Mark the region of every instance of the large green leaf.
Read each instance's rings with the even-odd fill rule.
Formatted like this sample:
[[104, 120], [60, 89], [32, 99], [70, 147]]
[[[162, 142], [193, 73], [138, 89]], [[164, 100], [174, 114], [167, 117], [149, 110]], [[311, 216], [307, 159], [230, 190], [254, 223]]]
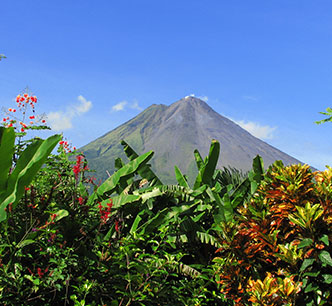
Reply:
[[330, 253], [327, 251], [324, 250], [320, 252], [319, 257], [319, 258], [323, 264], [329, 265], [332, 266], [332, 259]]
[[250, 186], [251, 186], [250, 182], [248, 178], [247, 178], [232, 192], [231, 197], [232, 203], [236, 198], [237, 200], [237, 205], [235, 205], [235, 201], [233, 208], [234, 208], [239, 204], [239, 200], [240, 198], [242, 202], [243, 201], [250, 195]]
[[216, 247], [220, 247], [221, 246], [218, 240], [213, 236], [205, 232], [200, 232], [198, 231], [196, 232], [197, 236], [202, 243], [208, 244]]
[[207, 162], [204, 167], [203, 176], [202, 174], [203, 183], [208, 184], [209, 184], [213, 176], [218, 162], [220, 151], [220, 144], [217, 140], [213, 139], [211, 144]]
[[264, 169], [264, 164], [263, 160], [261, 156], [257, 155], [253, 160], [253, 170], [256, 176], [255, 175], [255, 179], [258, 183], [259, 182], [263, 179]]
[[324, 282], [327, 284], [332, 284], [332, 275], [330, 274], [324, 274], [322, 275], [324, 279]]
[[206, 184], [210, 185], [216, 168], [219, 156], [220, 150], [220, 145], [218, 141], [213, 139], [210, 148], [209, 154], [204, 162], [204, 164], [200, 169], [195, 182], [194, 185], [194, 189], [195, 189], [199, 188], [202, 184]]
[[140, 231], [140, 234], [148, 234], [152, 232], [152, 231], [156, 232], [158, 228], [161, 224], [165, 224], [170, 221], [168, 217], [168, 208], [165, 208], [165, 209], [158, 211], [156, 215], [143, 224], [138, 228], [138, 231]]
[[249, 177], [251, 184], [251, 194], [254, 194], [256, 191], [258, 186], [263, 179], [264, 177], [264, 166], [263, 159], [258, 155], [254, 158], [253, 163], [252, 171], [249, 173]]
[[162, 195], [164, 193], [159, 189], [161, 188], [154, 187], [153, 190], [148, 190], [141, 195], [142, 201], [144, 203], [150, 199], [153, 198], [157, 197]]
[[125, 165], [120, 157], [119, 156], [116, 160], [115, 158], [114, 164], [116, 169], [120, 169], [121, 168]]
[[[126, 194], [122, 193], [122, 194], [112, 197], [113, 206], [111, 206], [115, 209], [117, 209], [126, 204], [135, 202], [139, 200], [140, 198], [140, 196], [138, 195]], [[107, 199], [106, 201], [108, 201]]]
[[186, 179], [179, 168], [175, 165], [174, 168], [175, 168], [175, 172], [176, 178], [179, 184], [179, 185], [184, 187], [189, 188], [189, 187], [188, 183]]
[[102, 184], [98, 187], [96, 191], [90, 196], [88, 200], [87, 205], [93, 205], [94, 201], [99, 199], [103, 199], [110, 196], [116, 189], [121, 179], [128, 179], [134, 176], [138, 169], [143, 166], [151, 159], [153, 155], [152, 150], [142, 155], [131, 161], [125, 165], [111, 176]]
[[315, 259], [304, 259], [304, 260], [301, 266], [300, 271], [301, 272], [302, 272], [307, 268], [312, 265], [315, 261]]
[[[144, 179], [148, 180], [151, 184], [151, 186], [155, 186], [162, 185], [162, 183], [155, 173], [151, 170], [151, 166], [147, 164], [146, 164], [137, 170], [138, 174]], [[127, 156], [131, 161], [135, 159], [139, 156], [123, 139], [121, 143]]]
[[0, 161], [1, 159], [0, 168], [0, 194], [6, 190], [7, 188], [7, 184], [9, 172], [12, 165], [12, 162], [14, 151], [15, 133], [13, 128], [8, 128], [0, 127]]
[[204, 162], [198, 150], [196, 149], [195, 148], [194, 153], [195, 159], [198, 170], [199, 171], [201, 170], [204, 165]]
[[35, 243], [35, 241], [31, 239], [28, 239], [24, 240], [20, 242], [17, 244], [17, 248], [19, 249], [31, 244]]
[[134, 234], [132, 233], [136, 232], [137, 228], [139, 224], [142, 219], [143, 218], [139, 215], [143, 213], [142, 211], [141, 213], [137, 215], [133, 223], [129, 232], [131, 233], [129, 234]]
[[45, 162], [49, 154], [50, 154], [61, 138], [61, 135], [54, 135], [45, 140], [38, 139], [28, 146], [22, 153], [19, 159], [13, 172], [9, 175], [7, 189], [5, 193], [1, 195], [0, 203], [0, 222], [6, 219], [6, 214], [5, 209], [11, 202], [14, 208], [22, 196], [24, 192], [24, 188], [30, 184], [36, 174]]

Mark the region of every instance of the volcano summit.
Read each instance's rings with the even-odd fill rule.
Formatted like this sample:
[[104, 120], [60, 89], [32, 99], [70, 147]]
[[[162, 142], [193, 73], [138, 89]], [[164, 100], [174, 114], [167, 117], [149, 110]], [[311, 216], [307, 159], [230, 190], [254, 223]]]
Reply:
[[205, 102], [195, 97], [188, 96], [168, 106], [153, 104], [132, 119], [81, 148], [88, 160], [91, 169], [96, 169], [98, 178], [107, 179], [107, 172], [111, 173], [115, 170], [114, 161], [117, 157], [125, 158], [120, 142], [123, 138], [139, 155], [152, 149], [155, 153], [151, 162], [152, 168], [164, 183], [171, 183], [175, 181], [174, 172], [174, 165], [178, 166], [189, 178], [197, 172], [193, 154], [194, 149], [198, 149], [202, 156], [207, 156], [212, 138], [218, 140], [221, 146], [221, 153], [219, 160], [218, 167], [229, 166], [245, 171], [251, 169], [253, 159], [258, 153], [263, 159], [266, 167], [276, 160], [281, 160], [286, 164], [300, 163], [300, 161], [292, 157], [255, 137], [235, 123], [217, 113]]

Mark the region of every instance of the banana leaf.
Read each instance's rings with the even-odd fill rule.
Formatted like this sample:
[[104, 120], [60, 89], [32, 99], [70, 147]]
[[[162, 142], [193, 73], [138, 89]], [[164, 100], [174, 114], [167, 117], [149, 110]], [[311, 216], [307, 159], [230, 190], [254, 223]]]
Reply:
[[[24, 188], [30, 184], [36, 174], [45, 162], [48, 156], [60, 140], [62, 135], [54, 135], [45, 140], [40, 139], [36, 140], [25, 149], [20, 156], [12, 173], [8, 177], [6, 191], [1, 193], [0, 202], [0, 222], [4, 221], [7, 216], [5, 209], [11, 203], [14, 209], [24, 192]], [[12, 151], [8, 151], [10, 155]], [[7, 156], [7, 162], [9, 157]]]
[[[137, 171], [140, 176], [144, 179], [146, 179], [150, 182], [150, 186], [155, 186], [162, 185], [162, 183], [155, 173], [151, 170], [151, 166], [147, 164], [143, 166]], [[124, 140], [123, 141], [122, 139], [121, 144], [124, 148], [125, 153], [129, 159], [131, 161], [135, 159], [139, 156]]]
[[175, 172], [176, 178], [178, 182], [179, 185], [184, 187], [189, 188], [189, 187], [188, 183], [186, 179], [179, 168], [175, 165], [174, 168], [175, 168]]
[[212, 140], [212, 142], [210, 148], [209, 155], [207, 156], [203, 166], [200, 169], [195, 182], [194, 185], [194, 189], [195, 189], [199, 188], [202, 184], [206, 184], [210, 185], [216, 168], [219, 156], [220, 150], [220, 143], [216, 140]]
[[152, 150], [142, 155], [131, 161], [125, 165], [111, 176], [102, 184], [98, 187], [96, 191], [90, 196], [88, 200], [87, 205], [93, 205], [95, 200], [102, 200], [110, 196], [116, 190], [121, 179], [128, 179], [135, 176], [135, 173], [151, 159], [153, 155]]

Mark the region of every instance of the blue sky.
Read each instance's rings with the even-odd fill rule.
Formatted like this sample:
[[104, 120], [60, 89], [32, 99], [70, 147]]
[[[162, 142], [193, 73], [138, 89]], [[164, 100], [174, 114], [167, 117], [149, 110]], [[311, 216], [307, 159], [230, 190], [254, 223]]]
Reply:
[[176, 0], [160, 1], [152, 0], [48, 1], [2, 0], [0, 14], [0, 52], [8, 56], [0, 64], [0, 107], [14, 107], [13, 98], [27, 86], [39, 97], [37, 111], [48, 115], [50, 124], [65, 135], [73, 144], [79, 147], [102, 135], [128, 120], [152, 104], [170, 104], [185, 96], [192, 94], [204, 98], [217, 112], [234, 120], [265, 141], [283, 151], [321, 170], [327, 165], [332, 165], [331, 124], [317, 126], [313, 122], [324, 118], [318, 112], [332, 105], [332, 1], [287, 0], [269, 1]]

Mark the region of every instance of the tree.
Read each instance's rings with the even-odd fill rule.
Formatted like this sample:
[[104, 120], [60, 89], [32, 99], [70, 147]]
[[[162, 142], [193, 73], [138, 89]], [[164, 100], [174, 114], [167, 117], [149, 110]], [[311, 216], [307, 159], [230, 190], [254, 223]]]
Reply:
[[315, 121], [316, 124], [321, 124], [327, 122], [332, 122], [332, 108], [328, 107], [326, 110], [326, 112], [321, 112], [319, 113], [330, 117], [327, 118], [319, 121]]

